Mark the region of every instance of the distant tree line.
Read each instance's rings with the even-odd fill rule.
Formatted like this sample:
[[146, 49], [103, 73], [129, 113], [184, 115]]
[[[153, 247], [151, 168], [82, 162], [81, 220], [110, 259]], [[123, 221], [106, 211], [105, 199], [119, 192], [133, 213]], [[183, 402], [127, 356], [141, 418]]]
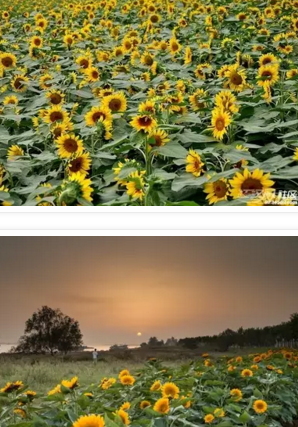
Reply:
[[151, 337], [147, 343], [142, 343], [140, 347], [158, 347], [172, 345], [176, 342], [176, 345], [187, 348], [192, 349], [208, 347], [219, 351], [225, 351], [230, 347], [256, 347], [291, 346], [298, 346], [298, 313], [295, 313], [290, 316], [290, 320], [277, 325], [260, 328], [249, 328], [245, 329], [241, 327], [236, 331], [231, 329], [227, 329], [217, 335], [213, 335], [201, 336], [176, 340], [173, 337], [165, 342], [163, 340], [159, 341], [156, 337]]

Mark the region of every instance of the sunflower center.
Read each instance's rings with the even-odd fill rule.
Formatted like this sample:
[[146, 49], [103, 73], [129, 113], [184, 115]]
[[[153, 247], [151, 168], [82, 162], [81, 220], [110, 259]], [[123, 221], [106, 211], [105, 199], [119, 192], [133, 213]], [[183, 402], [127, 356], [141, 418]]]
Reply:
[[265, 77], [269, 79], [267, 80], [271, 80], [272, 78], [272, 74], [269, 70], [265, 70], [262, 74], [262, 77]]
[[146, 56], [144, 61], [146, 65], [151, 66], [153, 63], [153, 58], [149, 55]]
[[73, 160], [70, 167], [69, 168], [70, 171], [75, 173], [80, 171], [82, 167], [82, 159], [80, 158], [78, 158]]
[[218, 118], [216, 121], [216, 126], [217, 130], [221, 131], [222, 130], [223, 130], [225, 126], [225, 122], [224, 121], [222, 118]]
[[149, 117], [147, 116], [143, 116], [139, 118], [139, 124], [144, 127], [149, 127], [151, 125], [152, 121], [153, 120]]
[[221, 198], [225, 196], [227, 191], [227, 187], [225, 183], [220, 181], [218, 181], [214, 183], [214, 191], [215, 195], [219, 198]]
[[231, 78], [231, 82], [235, 85], [241, 85], [243, 80], [242, 79], [241, 75], [237, 73], [234, 73]]
[[14, 83], [14, 87], [17, 89], [21, 89], [24, 88], [24, 79], [20, 78], [17, 78]]
[[248, 178], [242, 183], [241, 188], [241, 189], [245, 191], [245, 190], [249, 192], [251, 190], [261, 190], [263, 187], [260, 181], [256, 179], [252, 178]]
[[121, 100], [117, 99], [112, 99], [109, 103], [109, 107], [111, 111], [119, 111], [121, 108], [121, 104], [122, 106]]
[[155, 145], [157, 146], [161, 146], [162, 144], [162, 139], [159, 135], [155, 135], [154, 137], [155, 141]]
[[36, 39], [35, 38], [34, 43], [36, 46], [40, 46], [41, 42], [41, 40], [40, 39]]
[[61, 95], [57, 93], [53, 94], [52, 94], [50, 99], [52, 104], [57, 105], [61, 103], [62, 99]]
[[89, 67], [89, 61], [86, 59], [82, 59], [80, 62], [80, 66], [85, 69]]
[[12, 58], [8, 57], [3, 57], [2, 59], [2, 63], [4, 66], [5, 67], [11, 67], [13, 65], [13, 61]]
[[65, 140], [63, 145], [64, 145], [65, 150], [72, 153], [77, 151], [78, 145], [76, 140], [72, 138], [69, 138]]
[[92, 76], [95, 80], [96, 79], [99, 77], [99, 73], [96, 71], [92, 71]]
[[152, 17], [151, 15], [151, 22], [153, 23], [157, 23], [158, 21], [158, 16], [157, 15], [153, 15]]
[[178, 49], [178, 44], [175, 42], [173, 42], [171, 48], [172, 46], [172, 50], [174, 51], [177, 51]]
[[55, 111], [50, 114], [50, 121], [53, 122], [60, 120], [64, 119], [63, 118], [63, 114], [59, 111]]
[[93, 121], [96, 122], [102, 118], [104, 121], [106, 117], [104, 113], [100, 112], [95, 112], [92, 117]]

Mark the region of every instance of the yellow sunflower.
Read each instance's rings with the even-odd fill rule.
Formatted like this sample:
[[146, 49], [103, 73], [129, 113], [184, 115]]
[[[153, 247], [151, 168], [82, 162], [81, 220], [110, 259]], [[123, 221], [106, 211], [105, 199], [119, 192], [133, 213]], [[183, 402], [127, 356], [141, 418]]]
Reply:
[[[131, 375], [122, 375], [120, 378], [120, 382], [124, 385], [133, 385], [135, 381], [135, 378]], [[133, 197], [137, 197], [135, 196], [134, 196], [131, 194]], [[137, 172], [136, 173], [137, 175]]]
[[169, 42], [169, 49], [172, 55], [174, 55], [180, 51], [182, 47], [175, 37], [172, 37]]
[[43, 41], [41, 37], [37, 36], [33, 36], [30, 41], [30, 46], [34, 48], [42, 48], [43, 46]]
[[160, 390], [162, 386], [160, 381], [158, 380], [156, 381], [151, 385], [150, 390], [151, 392], [158, 391]]
[[5, 97], [3, 101], [3, 105], [18, 105], [18, 98], [16, 96], [12, 95]]
[[20, 146], [16, 145], [13, 145], [8, 149], [7, 154], [8, 159], [12, 160], [13, 159], [16, 157], [22, 156], [24, 155], [24, 151], [23, 150]]
[[197, 89], [193, 94], [189, 96], [189, 100], [191, 104], [193, 111], [197, 111], [201, 109], [203, 109], [207, 107], [207, 103], [203, 100], [208, 96], [207, 92], [202, 89]]
[[253, 376], [253, 372], [249, 369], [244, 369], [243, 371], [242, 369], [241, 376], [244, 377], [249, 377]]
[[210, 414], [207, 414], [204, 418], [205, 423], [208, 424], [212, 423], [215, 418], [214, 415]]
[[53, 86], [51, 82], [53, 78], [52, 75], [48, 74], [44, 74], [39, 80], [39, 84], [42, 89], [46, 90]]
[[121, 409], [117, 411], [116, 412], [115, 414], [120, 417], [122, 422], [124, 423], [122, 424], [129, 425], [130, 423], [129, 416], [127, 412]]
[[154, 405], [153, 409], [157, 412], [164, 414], [168, 413], [170, 409], [169, 399], [167, 398], [160, 398]]
[[254, 409], [256, 413], [260, 414], [266, 412], [268, 407], [267, 403], [263, 400], [256, 400], [253, 405], [253, 409]]
[[[139, 199], [141, 202], [143, 199], [145, 194], [144, 191], [144, 183], [145, 185], [143, 178], [144, 172], [140, 172], [136, 171], [136, 172], [131, 173], [128, 179], [128, 182], [126, 183], [127, 195], [133, 198], [134, 199]], [[127, 376], [123, 376], [120, 380], [122, 384], [125, 384], [124, 379], [128, 377]], [[134, 378], [130, 376], [129, 377], [131, 377], [134, 381]]]
[[105, 423], [103, 417], [99, 415], [82, 415], [78, 420], [73, 423], [73, 427], [104, 427]]
[[218, 93], [215, 98], [215, 105], [218, 107], [222, 107], [226, 112], [231, 113], [236, 113], [240, 110], [236, 103], [237, 101], [235, 96], [230, 91], [226, 90], [225, 90]]
[[259, 86], [263, 86], [267, 84], [272, 87], [279, 79], [279, 74], [278, 67], [273, 65], [267, 65], [265, 66], [261, 66], [258, 71], [258, 84]]
[[80, 197], [81, 197], [89, 202], [93, 201], [92, 200], [91, 194], [93, 190], [91, 186], [91, 181], [90, 179], [86, 179], [84, 175], [78, 172], [79, 173], [75, 173], [70, 176], [69, 180], [71, 183], [75, 183], [79, 191], [79, 193]]
[[102, 106], [107, 108], [113, 113], [118, 113], [125, 112], [127, 108], [127, 103], [125, 95], [121, 92], [117, 92], [107, 96], [105, 96], [102, 101]]
[[20, 74], [19, 74], [15, 76], [11, 82], [11, 86], [15, 92], [24, 92], [27, 90], [27, 86], [29, 81], [29, 78], [24, 75]]
[[246, 75], [245, 70], [240, 68], [237, 64], [230, 66], [229, 67], [228, 71], [225, 72], [225, 77], [229, 79], [227, 83], [230, 89], [239, 92], [243, 91], [244, 88], [246, 84]]
[[263, 170], [256, 169], [251, 172], [247, 169], [242, 172], [237, 172], [235, 176], [230, 181], [231, 188], [230, 193], [234, 199], [257, 192], [270, 191], [274, 190], [270, 188], [274, 185], [274, 181], [270, 180], [270, 173], [264, 174]]
[[60, 105], [56, 105], [58, 106], [54, 106], [49, 109], [45, 111], [45, 114], [43, 118], [44, 122], [49, 124], [53, 124], [57, 122], [63, 122], [68, 120], [68, 114], [65, 110], [64, 111]]
[[94, 106], [96, 107], [92, 107], [90, 111], [86, 113], [85, 118], [85, 119], [87, 126], [96, 126], [98, 121], [102, 122], [106, 122], [110, 124], [112, 123], [112, 114], [110, 109], [105, 106], [98, 107]]
[[212, 112], [211, 127], [209, 129], [213, 131], [213, 135], [217, 140], [222, 140], [224, 135], [227, 133], [227, 129], [228, 127], [231, 123], [231, 118], [230, 114], [226, 111], [225, 111], [223, 107], [215, 107]]
[[170, 141], [170, 140], [166, 131], [160, 129], [156, 129], [148, 135], [149, 143], [149, 144], [152, 148], [155, 147], [159, 147], [164, 145]]
[[130, 402], [126, 402], [122, 404], [120, 408], [120, 410], [127, 411], [129, 408], [130, 410], [131, 405]]
[[178, 399], [179, 395], [179, 389], [174, 383], [168, 382], [163, 385], [161, 390], [162, 392], [162, 396], [165, 397], [172, 397], [170, 398]]
[[59, 105], [63, 104], [65, 95], [59, 90], [52, 90], [48, 92], [47, 91], [46, 96], [47, 98], [51, 104], [55, 105]]
[[263, 55], [259, 58], [259, 63], [260, 67], [262, 66], [266, 66], [270, 64], [271, 65], [279, 66], [279, 61], [277, 57], [276, 57], [272, 54], [268, 53]]
[[130, 374], [129, 370], [126, 369], [122, 370], [119, 374], [119, 379], [123, 376], [127, 375], [131, 375]]
[[203, 170], [202, 169], [204, 165], [199, 154], [195, 151], [191, 149], [190, 149], [188, 154], [186, 158], [186, 171], [187, 173], [191, 173], [196, 177], [200, 176]]
[[229, 188], [227, 180], [224, 178], [222, 178], [218, 180], [210, 183], [206, 183], [204, 187], [204, 192], [208, 194], [206, 198], [208, 201], [210, 205], [216, 203], [220, 201], [227, 200], [227, 198], [229, 194]]
[[196, 77], [201, 80], [205, 80], [207, 75], [209, 71], [213, 67], [208, 63], [202, 63], [204, 64], [199, 64], [196, 68], [195, 73]]
[[143, 131], [148, 133], [152, 132], [157, 125], [157, 124], [156, 120], [152, 117], [148, 115], [139, 115], [134, 117], [132, 121], [130, 123], [132, 127], [139, 131], [143, 130]]
[[90, 67], [85, 70], [85, 73], [87, 77], [89, 82], [95, 82], [99, 81], [100, 77], [100, 73], [98, 69], [95, 67]]
[[8, 69], [12, 68], [16, 66], [17, 59], [15, 55], [8, 53], [1, 53], [0, 56], [0, 64], [4, 69]]
[[78, 385], [78, 377], [74, 377], [70, 380], [63, 380], [61, 381], [61, 385], [70, 389], [73, 389], [77, 387]]
[[59, 137], [56, 142], [58, 147], [58, 155], [62, 158], [71, 158], [72, 156], [82, 152], [83, 148], [83, 142], [79, 137], [74, 134], [66, 134]]
[[240, 389], [232, 389], [230, 392], [230, 394], [234, 401], [238, 401], [237, 402], [241, 400], [242, 398], [242, 393]]
[[69, 163], [67, 169], [70, 175], [78, 172], [84, 175], [88, 174], [91, 165], [91, 161], [90, 154], [86, 152], [87, 153], [79, 153], [72, 158]]
[[91, 68], [92, 64], [92, 58], [91, 58], [87, 56], [81, 55], [76, 60], [76, 64], [78, 64], [80, 68], [85, 69]]
[[54, 395], [58, 393], [61, 393], [61, 386], [59, 383], [58, 385], [48, 392], [48, 394], [49, 396]]
[[151, 403], [148, 401], [145, 400], [141, 402], [140, 405], [140, 409], [145, 409], [147, 407], [151, 406]]

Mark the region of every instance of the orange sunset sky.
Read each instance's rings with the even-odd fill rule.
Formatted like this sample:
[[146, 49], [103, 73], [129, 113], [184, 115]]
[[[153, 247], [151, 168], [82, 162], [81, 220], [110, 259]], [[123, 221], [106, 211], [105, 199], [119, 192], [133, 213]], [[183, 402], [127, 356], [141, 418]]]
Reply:
[[[135, 345], [148, 340], [151, 335], [163, 339], [172, 336], [179, 338], [218, 333], [227, 328], [273, 325], [287, 320], [290, 314], [298, 310], [297, 259], [298, 238], [294, 237], [1, 237], [0, 252], [1, 275], [0, 314], [0, 343], [15, 343], [23, 331], [25, 322], [35, 310], [43, 305], [61, 309], [64, 313], [79, 320], [86, 346], [95, 343], [106, 345], [118, 343]], [[143, 336], [136, 337], [139, 330]]]

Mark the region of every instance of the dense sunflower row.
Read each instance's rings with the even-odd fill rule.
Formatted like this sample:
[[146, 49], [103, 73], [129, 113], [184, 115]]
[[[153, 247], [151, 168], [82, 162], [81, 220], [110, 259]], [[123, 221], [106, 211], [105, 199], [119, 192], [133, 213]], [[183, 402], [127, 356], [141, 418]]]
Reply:
[[246, 357], [225, 358], [213, 360], [205, 353], [200, 360], [176, 369], [163, 367], [156, 359], [151, 359], [144, 367], [133, 375], [126, 368], [120, 372], [118, 378], [103, 378], [99, 384], [93, 384], [85, 388], [80, 386], [78, 377], [74, 377], [70, 380], [64, 380], [48, 392], [47, 396], [38, 395], [35, 391], [29, 389], [20, 381], [10, 382], [0, 389], [0, 418], [2, 427], [41, 427], [45, 426], [60, 427], [122, 427], [126, 425], [156, 427], [201, 426], [212, 424], [218, 427], [247, 426], [268, 426], [279, 427], [292, 424], [297, 418], [297, 400], [298, 396], [297, 385], [297, 353], [286, 351], [270, 351], [260, 354], [253, 354]]
[[93, 1], [23, 0], [1, 0], [0, 9], [0, 198], [3, 205], [185, 205], [205, 205], [218, 203], [228, 205], [296, 205], [298, 182], [298, 118], [297, 114], [298, 68], [298, 0], [241, 1], [157, 0], [97, 0]]

